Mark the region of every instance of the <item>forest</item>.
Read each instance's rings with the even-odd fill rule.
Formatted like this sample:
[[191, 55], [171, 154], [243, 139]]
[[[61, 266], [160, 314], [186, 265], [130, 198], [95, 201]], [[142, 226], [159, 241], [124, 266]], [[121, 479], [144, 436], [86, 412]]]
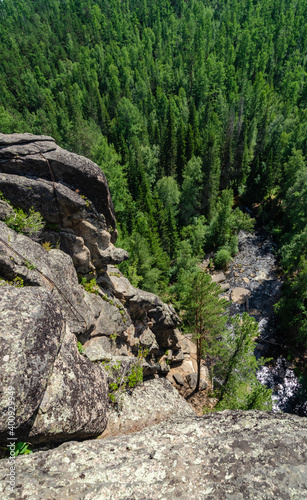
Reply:
[[238, 231], [253, 229], [254, 220], [242, 207], [246, 208], [276, 240], [279, 260], [285, 276], [284, 294], [277, 307], [281, 328], [307, 348], [307, 91], [306, 76], [307, 44], [307, 0], [133, 0], [1, 0], [0, 5], [0, 129], [2, 133], [25, 132], [50, 135], [64, 148], [89, 157], [99, 165], [107, 176], [115, 208], [119, 233], [118, 245], [130, 251], [130, 259], [120, 268], [134, 285], [159, 294], [180, 308], [198, 263], [211, 251], [216, 268], [223, 268], [238, 251]]

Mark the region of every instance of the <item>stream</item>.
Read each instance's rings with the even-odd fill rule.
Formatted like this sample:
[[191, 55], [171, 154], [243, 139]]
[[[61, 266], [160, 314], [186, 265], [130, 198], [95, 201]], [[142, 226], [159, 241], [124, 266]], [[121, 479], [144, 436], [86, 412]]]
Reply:
[[226, 282], [221, 283], [226, 295], [230, 297], [235, 287], [248, 289], [250, 293], [248, 300], [242, 305], [232, 303], [230, 310], [232, 315], [246, 311], [257, 320], [260, 332], [259, 342], [255, 353], [258, 358], [262, 356], [273, 359], [269, 364], [260, 368], [257, 373], [257, 377], [260, 382], [273, 390], [273, 411], [280, 411], [297, 414], [301, 416], [307, 416], [307, 401], [302, 402], [302, 398], [299, 397], [301, 386], [295, 374], [293, 365], [286, 358], [286, 347], [283, 340], [277, 337], [276, 320], [274, 312], [274, 305], [281, 295], [282, 282], [280, 269], [278, 268], [275, 256], [275, 245], [268, 235], [261, 230], [256, 230], [253, 234], [242, 231], [239, 234], [239, 251], [229, 266], [226, 275]]

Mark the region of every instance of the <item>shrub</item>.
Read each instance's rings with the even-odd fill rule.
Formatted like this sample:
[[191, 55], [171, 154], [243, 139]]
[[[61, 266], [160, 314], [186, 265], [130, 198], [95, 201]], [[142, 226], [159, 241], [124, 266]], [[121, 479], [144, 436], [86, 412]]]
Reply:
[[229, 242], [229, 249], [232, 257], [233, 257], [237, 254], [239, 250], [238, 249], [238, 236], [236, 235], [232, 235]]
[[99, 294], [99, 288], [95, 278], [92, 279], [88, 281], [86, 277], [82, 277], [80, 280], [80, 283], [87, 292], [92, 293]]
[[221, 269], [225, 268], [228, 263], [230, 262], [231, 258], [231, 254], [228, 248], [221, 248], [216, 254], [214, 260], [216, 267]]
[[35, 211], [32, 206], [27, 215], [21, 208], [17, 209], [14, 209], [14, 214], [6, 219], [5, 222], [8, 227], [19, 233], [23, 233], [31, 236], [39, 232], [44, 228], [44, 224], [43, 219], [40, 213]]

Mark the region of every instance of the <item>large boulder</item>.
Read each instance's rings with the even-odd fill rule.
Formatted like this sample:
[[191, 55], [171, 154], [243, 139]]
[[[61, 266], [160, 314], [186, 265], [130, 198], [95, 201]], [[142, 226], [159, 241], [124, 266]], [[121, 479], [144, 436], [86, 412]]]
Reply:
[[70, 332], [58, 302], [52, 291], [48, 291], [41, 287], [31, 287], [17, 288], [10, 286], [1, 286], [0, 311], [2, 361], [0, 371], [1, 403], [0, 438], [5, 444], [8, 436], [8, 387], [13, 388], [15, 395], [16, 417], [16, 436], [20, 441], [30, 439], [34, 443], [45, 441], [62, 441], [74, 437], [87, 437], [101, 433], [105, 428], [107, 421], [106, 411], [107, 407], [106, 380], [101, 370], [78, 353], [76, 337]]
[[[20, 499], [43, 500], [54, 498], [81, 500], [87, 499], [120, 500], [129, 499], [140, 500], [177, 499], [202, 500], [227, 499], [245, 500], [266, 499], [302, 500], [306, 498], [307, 482], [307, 419], [285, 414], [275, 414], [256, 411], [226, 411], [202, 417], [187, 416], [155, 425], [133, 434], [104, 439], [86, 441], [79, 443], [66, 443], [53, 450], [16, 458], [16, 468], [18, 475], [16, 490]], [[16, 498], [9, 490], [7, 461], [1, 461], [0, 466], [0, 496], [5, 499]]]
[[82, 287], [78, 284], [78, 277], [71, 258], [66, 254], [60, 250], [54, 249], [47, 251], [39, 244], [33, 241], [29, 237], [17, 233], [9, 228], [2, 222], [0, 222], [0, 277], [6, 280], [13, 280], [17, 275], [24, 281], [25, 285], [39, 286], [47, 290], [52, 290], [53, 295], [56, 297], [61, 305], [61, 309], [69, 325], [72, 332], [78, 334], [92, 328], [94, 323], [94, 316], [84, 300]]
[[176, 327], [180, 324], [180, 320], [173, 307], [162, 302], [160, 298], [152, 293], [141, 290], [132, 286], [128, 279], [124, 277], [120, 271], [113, 266], [108, 266], [108, 275], [112, 283], [114, 291], [114, 295], [124, 304], [133, 320], [137, 321], [142, 329], [149, 327], [153, 333], [160, 347], [165, 350], [166, 349], [177, 346], [178, 340], [176, 332]]
[[120, 412], [115, 409], [110, 409], [107, 427], [101, 437], [103, 438], [132, 433], [166, 420], [176, 417], [192, 417], [194, 413], [191, 407], [179, 394], [169, 381], [164, 378], [159, 378], [146, 381], [135, 388], [130, 396], [126, 391], [120, 398]]
[[14, 206], [27, 211], [32, 207], [42, 215], [49, 225], [49, 229], [41, 232], [40, 238], [53, 244], [59, 244], [61, 248], [72, 257], [78, 272], [85, 274], [105, 268], [109, 263], [117, 264], [128, 258], [127, 252], [114, 246], [116, 234], [114, 211], [106, 179], [102, 171], [96, 164], [81, 156], [68, 152], [57, 146], [52, 138], [43, 136], [33, 136], [29, 134], [0, 134], [0, 191]]
[[78, 192], [79, 191], [93, 202], [98, 211], [104, 215], [107, 225], [115, 231], [115, 219], [114, 210], [107, 182], [105, 176], [99, 167], [90, 160], [82, 156], [75, 154], [63, 149], [57, 145], [52, 137], [46, 136], [38, 136], [26, 133], [27, 134], [0, 134], [0, 171], [4, 173], [11, 174], [33, 178], [44, 179], [57, 183], [61, 182]]

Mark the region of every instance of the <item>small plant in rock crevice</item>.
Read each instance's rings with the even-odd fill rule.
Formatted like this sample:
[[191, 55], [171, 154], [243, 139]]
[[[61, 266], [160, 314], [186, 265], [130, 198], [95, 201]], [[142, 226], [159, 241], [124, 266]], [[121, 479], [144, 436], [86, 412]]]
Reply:
[[50, 241], [46, 241], [42, 243], [43, 248], [48, 252], [53, 248], [53, 246]]
[[4, 286], [7, 285], [16, 287], [21, 288], [19, 287], [24, 287], [24, 281], [21, 277], [17, 276], [12, 280], [11, 281], [5, 280], [0, 278], [0, 286]]
[[27, 269], [31, 270], [35, 270], [37, 267], [36, 265], [27, 260], [25, 260], [24, 263]]
[[77, 342], [77, 347], [80, 354], [83, 354], [84, 352], [84, 347], [80, 341]]
[[[114, 364], [109, 363], [105, 362], [102, 363], [104, 368], [110, 375], [113, 379], [109, 384], [109, 392], [108, 394], [110, 403], [115, 404], [120, 409], [121, 407], [123, 394], [128, 390], [132, 389], [143, 382], [143, 369], [142, 362], [143, 364], [144, 355], [142, 350], [140, 349], [138, 357], [132, 365], [122, 370], [122, 373], [119, 373], [121, 369], [121, 363], [120, 361]], [[145, 355], [149, 354], [145, 350]]]
[[110, 335], [110, 339], [114, 342], [116, 342], [116, 340], [118, 336], [118, 333], [117, 335], [115, 331], [114, 333]]
[[15, 456], [22, 455], [31, 454], [34, 452], [29, 448], [30, 444], [31, 443], [23, 442], [17, 442], [15, 448]]
[[43, 229], [45, 224], [41, 215], [38, 211], [37, 213], [31, 206], [27, 215], [21, 208], [17, 209], [13, 208], [15, 214], [9, 217], [4, 221], [8, 227], [12, 229], [18, 233], [22, 233], [31, 236], [38, 233]]
[[81, 277], [79, 281], [80, 283], [87, 292], [97, 294], [95, 295], [99, 295], [99, 288], [95, 278], [89, 280], [88, 281], [86, 277]]

